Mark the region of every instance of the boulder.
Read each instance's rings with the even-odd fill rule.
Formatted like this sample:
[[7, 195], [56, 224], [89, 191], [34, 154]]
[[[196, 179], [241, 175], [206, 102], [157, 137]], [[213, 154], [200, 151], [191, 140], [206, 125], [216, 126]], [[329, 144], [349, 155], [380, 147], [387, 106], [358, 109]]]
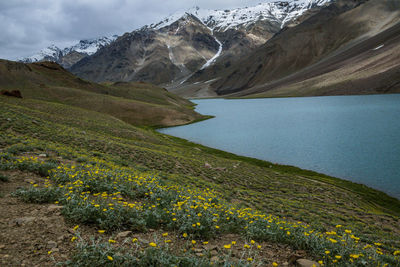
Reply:
[[0, 93], [0, 95], [8, 96], [11, 97], [22, 98], [22, 95], [20, 91], [18, 90], [9, 91], [7, 90], [1, 90]]

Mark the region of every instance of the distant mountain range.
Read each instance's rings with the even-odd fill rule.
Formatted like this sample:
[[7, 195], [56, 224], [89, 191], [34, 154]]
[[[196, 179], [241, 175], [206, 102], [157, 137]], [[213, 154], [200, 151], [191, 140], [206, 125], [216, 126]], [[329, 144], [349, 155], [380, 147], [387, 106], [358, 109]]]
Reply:
[[[223, 33], [230, 36], [221, 37], [225, 45], [232, 46], [230, 42], [238, 43], [239, 40], [229, 40], [244, 38], [241, 45], [246, 47], [240, 50], [252, 49], [263, 43], [284, 26], [292, 22], [309, 10], [329, 3], [332, 0], [295, 0], [291, 1], [279, 1], [271, 3], [263, 3], [253, 7], [239, 8], [231, 10], [208, 10], [197, 7], [173, 14], [160, 22], [145, 26], [126, 35], [135, 36], [153, 32], [164, 35], [171, 27], [176, 35], [184, 36], [189, 30], [190, 25], [197, 27], [195, 37], [199, 40], [192, 40], [189, 44], [185, 43], [195, 55], [189, 67], [185, 65], [189, 62], [174, 57], [174, 50], [180, 50], [180, 45], [171, 45], [165, 40], [164, 45], [168, 50], [167, 57], [175, 70], [179, 69], [182, 74], [172, 75], [175, 79], [165, 78], [157, 79], [142, 77], [146, 81], [168, 83], [188, 75], [199, 69], [203, 69], [211, 65], [229, 48], [223, 49], [223, 45], [215, 35]], [[115, 35], [111, 37], [101, 37], [96, 39], [82, 40], [76, 45], [65, 48], [60, 48], [54, 45], [44, 49], [37, 54], [20, 60], [26, 63], [42, 61], [54, 61], [69, 69], [76, 63], [83, 59], [96, 53], [99, 49], [109, 45], [119, 37]], [[199, 32], [209, 39], [211, 47], [200, 49], [196, 46], [203, 46]], [[120, 78], [110, 77], [104, 78], [88, 75], [87, 78], [100, 81], [104, 79], [119, 80]], [[142, 65], [146, 62], [142, 59], [132, 65]], [[152, 61], [151, 57], [144, 60], [145, 61]], [[159, 55], [154, 58], [159, 60]], [[134, 66], [135, 70], [139, 66]]]
[[[197, 7], [173, 14], [163, 20], [118, 37], [106, 38], [102, 45], [93, 45], [89, 53], [74, 47], [61, 50], [47, 49], [54, 58], [43, 56], [31, 57], [32, 61], [41, 60], [51, 60], [56, 61], [80, 77], [97, 82], [112, 81], [144, 81], [161, 85], [180, 95], [188, 97], [233, 96], [274, 96], [346, 94], [393, 92], [400, 89], [396, 77], [398, 64], [396, 35], [400, 16], [400, 0], [290, 0], [262, 3], [256, 6], [227, 10], [205, 10]], [[388, 77], [393, 80], [392, 84], [386, 83]]]
[[[71, 71], [81, 77], [98, 82], [105, 81], [144, 81], [162, 85], [169, 88], [181, 85], [198, 71], [206, 69], [219, 62], [229, 65], [234, 61], [245, 56], [268, 40], [282, 29], [285, 25], [292, 26], [297, 24], [330, 2], [326, 0], [296, 0], [292, 1], [280, 1], [260, 4], [254, 7], [241, 8], [232, 10], [207, 10], [196, 8], [176, 13], [159, 22], [125, 34], [111, 44], [92, 56], [83, 59], [71, 67]], [[232, 60], [229, 62], [225, 62], [227, 58]]]
[[115, 35], [110, 37], [102, 37], [93, 39], [81, 40], [76, 44], [72, 46], [64, 48], [63, 49], [53, 45], [43, 49], [36, 54], [25, 58], [21, 58], [19, 61], [26, 63], [30, 63], [42, 61], [51, 61], [56, 62], [68, 68], [83, 58], [91, 55], [104, 46], [108, 45], [115, 40], [119, 36]]

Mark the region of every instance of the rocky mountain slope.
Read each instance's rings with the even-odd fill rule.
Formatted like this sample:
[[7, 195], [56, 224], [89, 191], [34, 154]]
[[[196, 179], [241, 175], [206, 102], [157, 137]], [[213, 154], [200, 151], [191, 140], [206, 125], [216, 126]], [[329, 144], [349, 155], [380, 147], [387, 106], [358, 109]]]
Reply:
[[72, 46], [62, 49], [54, 45], [52, 45], [42, 50], [38, 53], [29, 57], [23, 58], [19, 62], [30, 63], [42, 61], [52, 61], [57, 63], [61, 65], [66, 68], [69, 68], [83, 58], [94, 54], [98, 50], [103, 47], [113, 42], [113, 41], [119, 36], [115, 35], [110, 37], [102, 37], [94, 39], [81, 40], [76, 44]]
[[263, 44], [287, 25], [293, 26], [310, 16], [313, 12], [330, 3], [330, 0], [294, 0], [290, 1], [279, 1], [260, 4], [254, 7], [241, 8], [232, 10], [205, 10], [198, 8], [176, 13], [158, 23], [146, 26], [140, 29], [123, 35], [116, 41], [100, 50], [94, 55], [83, 59], [71, 67], [72, 72], [83, 78], [95, 81], [146, 81], [171, 87], [175, 87], [185, 83], [194, 73], [218, 64], [228, 67], [239, 59]]
[[180, 87], [175, 91], [183, 95], [192, 96], [219, 95], [264, 97], [265, 96], [297, 96], [374, 93], [389, 93], [400, 92], [400, 62], [399, 58], [400, 44], [399, 36], [400, 22], [400, 2], [393, 0], [340, 0], [318, 12], [295, 27], [285, 29], [273, 37], [266, 43], [232, 66], [216, 68], [215, 66], [204, 71], [198, 72], [187, 82], [192, 85]]

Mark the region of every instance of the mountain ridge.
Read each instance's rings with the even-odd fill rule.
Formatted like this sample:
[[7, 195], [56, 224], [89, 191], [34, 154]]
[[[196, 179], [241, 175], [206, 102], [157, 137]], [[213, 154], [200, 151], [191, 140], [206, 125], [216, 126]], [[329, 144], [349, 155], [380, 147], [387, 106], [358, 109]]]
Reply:
[[[210, 39], [197, 42], [193, 40], [186, 45], [192, 46], [190, 54], [200, 54], [193, 56], [194, 60], [174, 60], [174, 55], [170, 56], [176, 48], [165, 41], [164, 45], [168, 51], [168, 57], [161, 60], [156, 57], [163, 65], [167, 65], [171, 72], [161, 79], [153, 76], [143, 77], [140, 73], [132, 77], [131, 70], [141, 69], [140, 64], [130, 63], [134, 65], [119, 78], [125, 81], [133, 81], [144, 80], [148, 82], [154, 82], [168, 87], [174, 84], [180, 84], [187, 80], [197, 71], [213, 65], [223, 55], [242, 55], [245, 50], [251, 50], [265, 42], [276, 33], [285, 25], [292, 22], [311, 8], [325, 5], [333, 0], [292, 0], [288, 1], [276, 1], [258, 4], [257, 6], [237, 8], [230, 10], [212, 10], [196, 7], [176, 12], [157, 23], [146, 25], [130, 33], [131, 34], [143, 32], [155, 32], [165, 33], [176, 23], [183, 20], [197, 20], [199, 28], [206, 27], [201, 31], [202, 36], [194, 37], [198, 39]], [[87, 75], [85, 70], [81, 71], [78, 67], [85, 64], [92, 55], [102, 48], [110, 45], [116, 40], [118, 36], [102, 37], [90, 40], [82, 40], [78, 44], [62, 49], [53, 45], [32, 56], [19, 60], [23, 62], [28, 63], [46, 60], [57, 62], [67, 69], [71, 69], [74, 73], [88, 79], [96, 81], [117, 81], [117, 77], [107, 77], [103, 79], [94, 75]], [[182, 24], [173, 30], [175, 35], [183, 34], [187, 25]], [[195, 46], [204, 46], [203, 41], [208, 42], [210, 47], [207, 52], [203, 48], [199, 49]], [[82, 59], [86, 59], [76, 66]], [[93, 45], [86, 47], [88, 43]], [[187, 50], [187, 47], [180, 49]]]
[[186, 14], [189, 14], [195, 16], [207, 26], [214, 30], [225, 31], [237, 27], [245, 26], [258, 20], [265, 20], [274, 21], [280, 23], [282, 29], [286, 23], [298, 17], [308, 10], [315, 7], [325, 5], [333, 1], [331, 0], [300, 0], [284, 1], [280, 0], [271, 2], [261, 3], [255, 6], [238, 8], [227, 10], [220, 10], [202, 9], [197, 6], [182, 12], [182, 11], [174, 13], [158, 23], [145, 26], [154, 29], [159, 29], [168, 26]]
[[305, 16], [309, 8], [322, 7], [332, 0], [295, 0], [293, 1], [282, 1], [260, 4], [254, 7], [229, 10], [212, 11], [195, 8], [174, 14], [155, 24], [147, 25], [130, 33], [126, 33], [114, 42], [100, 50], [95, 54], [76, 63], [69, 69], [75, 74], [85, 79], [101, 82], [106, 81], [140, 81], [151, 82], [169, 88], [183, 84], [196, 72], [205, 69], [221, 61], [225, 64], [232, 64], [232, 62], [225, 63], [224, 59], [228, 58], [232, 61], [245, 55], [264, 43], [281, 30], [282, 25], [295, 24], [299, 16]]
[[116, 35], [107, 37], [105, 36], [97, 38], [80, 40], [79, 42], [71, 46], [68, 46], [64, 48], [61, 48], [53, 44], [43, 49], [36, 54], [31, 56], [21, 58], [17, 61], [25, 63], [31, 63], [43, 61], [52, 61], [60, 64], [64, 67], [68, 68], [80, 60], [84, 57], [92, 55], [98, 51], [102, 47], [108, 45], [117, 39], [119, 37]]

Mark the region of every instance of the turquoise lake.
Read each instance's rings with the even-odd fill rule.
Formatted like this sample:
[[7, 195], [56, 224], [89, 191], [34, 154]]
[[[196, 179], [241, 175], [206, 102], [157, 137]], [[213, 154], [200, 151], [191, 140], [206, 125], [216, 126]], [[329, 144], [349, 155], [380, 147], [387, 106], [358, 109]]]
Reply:
[[195, 109], [202, 114], [215, 116], [216, 118], [189, 125], [171, 128], [161, 129], [160, 132], [183, 138], [203, 145], [231, 152], [240, 155], [252, 157], [276, 163], [296, 166], [374, 187], [400, 199], [400, 95], [372, 95], [370, 96], [336, 96], [322, 97], [234, 100], [216, 99], [198, 100], [192, 101], [199, 105]]

